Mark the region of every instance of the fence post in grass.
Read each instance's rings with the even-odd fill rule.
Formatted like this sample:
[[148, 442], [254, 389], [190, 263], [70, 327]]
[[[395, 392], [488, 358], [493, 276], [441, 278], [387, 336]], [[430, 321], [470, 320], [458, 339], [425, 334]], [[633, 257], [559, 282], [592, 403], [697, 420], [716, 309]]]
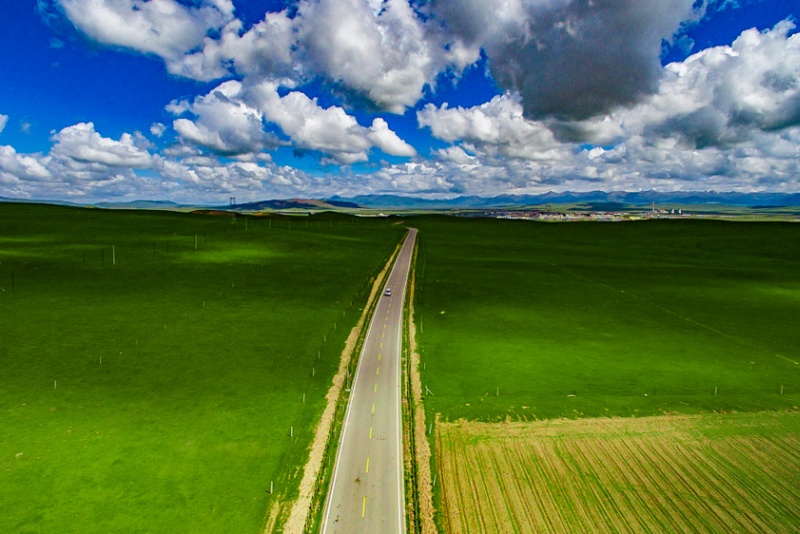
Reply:
[[782, 385], [781, 384], [781, 389], [780, 394], [783, 395], [784, 390], [784, 386]]
[[302, 403], [305, 403], [306, 398], [306, 394], [304, 392], [302, 398]]
[[496, 394], [497, 397], [499, 397], [499, 387], [497, 387]]
[[58, 381], [54, 380], [54, 389], [57, 389], [57, 382]]
[[717, 389], [719, 388], [715, 387], [714, 394], [716, 397], [717, 393]]
[[271, 496], [273, 494], [274, 486], [274, 481], [271, 481], [270, 484], [270, 492]]
[[315, 367], [312, 366], [312, 377], [316, 376], [315, 375]]
[[290, 437], [293, 437], [293, 426], [290, 426]]
[[116, 265], [115, 254], [115, 247], [116, 246], [112, 245], [112, 265], [114, 266]]

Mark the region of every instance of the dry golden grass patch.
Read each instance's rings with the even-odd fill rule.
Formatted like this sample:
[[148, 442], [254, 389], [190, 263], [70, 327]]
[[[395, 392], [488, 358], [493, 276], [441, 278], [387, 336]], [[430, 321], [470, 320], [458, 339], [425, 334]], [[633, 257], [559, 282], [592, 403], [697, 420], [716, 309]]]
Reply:
[[668, 416], [628, 419], [555, 420], [530, 423], [480, 423], [463, 421], [437, 424], [437, 453], [447, 532], [790, 532], [800, 530], [800, 412], [775, 413]]

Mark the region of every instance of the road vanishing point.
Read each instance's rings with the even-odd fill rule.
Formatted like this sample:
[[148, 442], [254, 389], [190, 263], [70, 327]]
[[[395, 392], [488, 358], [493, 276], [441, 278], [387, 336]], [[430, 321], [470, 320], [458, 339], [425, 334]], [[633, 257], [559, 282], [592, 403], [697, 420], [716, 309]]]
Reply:
[[396, 260], [385, 287], [392, 290], [388, 296], [382, 291], [372, 317], [357, 367], [337, 454], [333, 476], [326, 503], [322, 529], [322, 534], [351, 533], [405, 534], [405, 509], [403, 475], [401, 394], [401, 364], [404, 302], [412, 254], [416, 237], [416, 229], [410, 229]]

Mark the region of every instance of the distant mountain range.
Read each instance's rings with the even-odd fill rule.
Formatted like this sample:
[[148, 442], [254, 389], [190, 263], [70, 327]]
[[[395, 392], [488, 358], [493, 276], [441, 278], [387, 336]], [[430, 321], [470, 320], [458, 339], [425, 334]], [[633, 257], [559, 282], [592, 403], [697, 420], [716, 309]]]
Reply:
[[268, 209], [277, 210], [295, 209], [318, 210], [326, 210], [346, 208], [353, 209], [361, 207], [357, 204], [349, 201], [329, 199], [331, 200], [299, 199], [281, 199], [260, 201], [233, 205], [226, 208], [244, 211], [259, 211]]
[[[533, 206], [586, 203], [592, 206], [625, 207], [648, 206], [654, 204], [689, 205], [713, 205], [757, 208], [780, 207], [800, 207], [800, 193], [769, 193], [705, 192], [615, 192], [593, 191], [581, 192], [548, 193], [537, 195], [502, 195], [493, 197], [463, 196], [450, 199], [427, 199], [410, 196], [388, 195], [361, 195], [353, 197], [343, 197], [335, 196], [328, 199], [277, 199], [222, 206], [178, 204], [170, 201], [142, 200], [119, 202], [102, 202], [91, 205], [98, 208], [117, 209], [158, 209], [167, 210], [206, 209], [248, 211], [279, 210], [295, 209], [320, 211], [327, 210], [368, 208], [393, 210], [404, 209], [442, 210], [467, 209], [518, 208]], [[70, 205], [81, 205], [68, 202], [19, 200], [0, 197], [0, 202], [37, 202]]]
[[635, 192], [612, 192], [595, 191], [591, 192], [580, 192], [548, 193], [537, 195], [504, 195], [492, 197], [464, 196], [448, 199], [434, 200], [392, 195], [365, 195], [348, 198], [332, 197], [331, 201], [341, 201], [356, 204], [362, 207], [392, 209], [481, 209], [519, 207], [553, 204], [567, 204], [582, 203], [639, 206], [647, 206], [653, 203], [662, 204], [697, 205], [708, 204], [749, 207], [771, 207], [800, 206], [800, 193], [762, 193], [710, 192], [674, 192], [664, 193], [655, 191]]

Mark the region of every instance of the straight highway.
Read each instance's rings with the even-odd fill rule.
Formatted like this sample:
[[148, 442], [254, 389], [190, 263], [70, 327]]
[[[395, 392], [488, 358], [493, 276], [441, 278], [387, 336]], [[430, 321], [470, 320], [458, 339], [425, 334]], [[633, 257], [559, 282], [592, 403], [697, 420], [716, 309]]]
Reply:
[[401, 367], [404, 298], [416, 235], [416, 229], [409, 230], [384, 289], [391, 290], [391, 295], [382, 294], [371, 319], [353, 383], [324, 514], [322, 529], [323, 534], [348, 533], [405, 534], [405, 513], [402, 452]]

